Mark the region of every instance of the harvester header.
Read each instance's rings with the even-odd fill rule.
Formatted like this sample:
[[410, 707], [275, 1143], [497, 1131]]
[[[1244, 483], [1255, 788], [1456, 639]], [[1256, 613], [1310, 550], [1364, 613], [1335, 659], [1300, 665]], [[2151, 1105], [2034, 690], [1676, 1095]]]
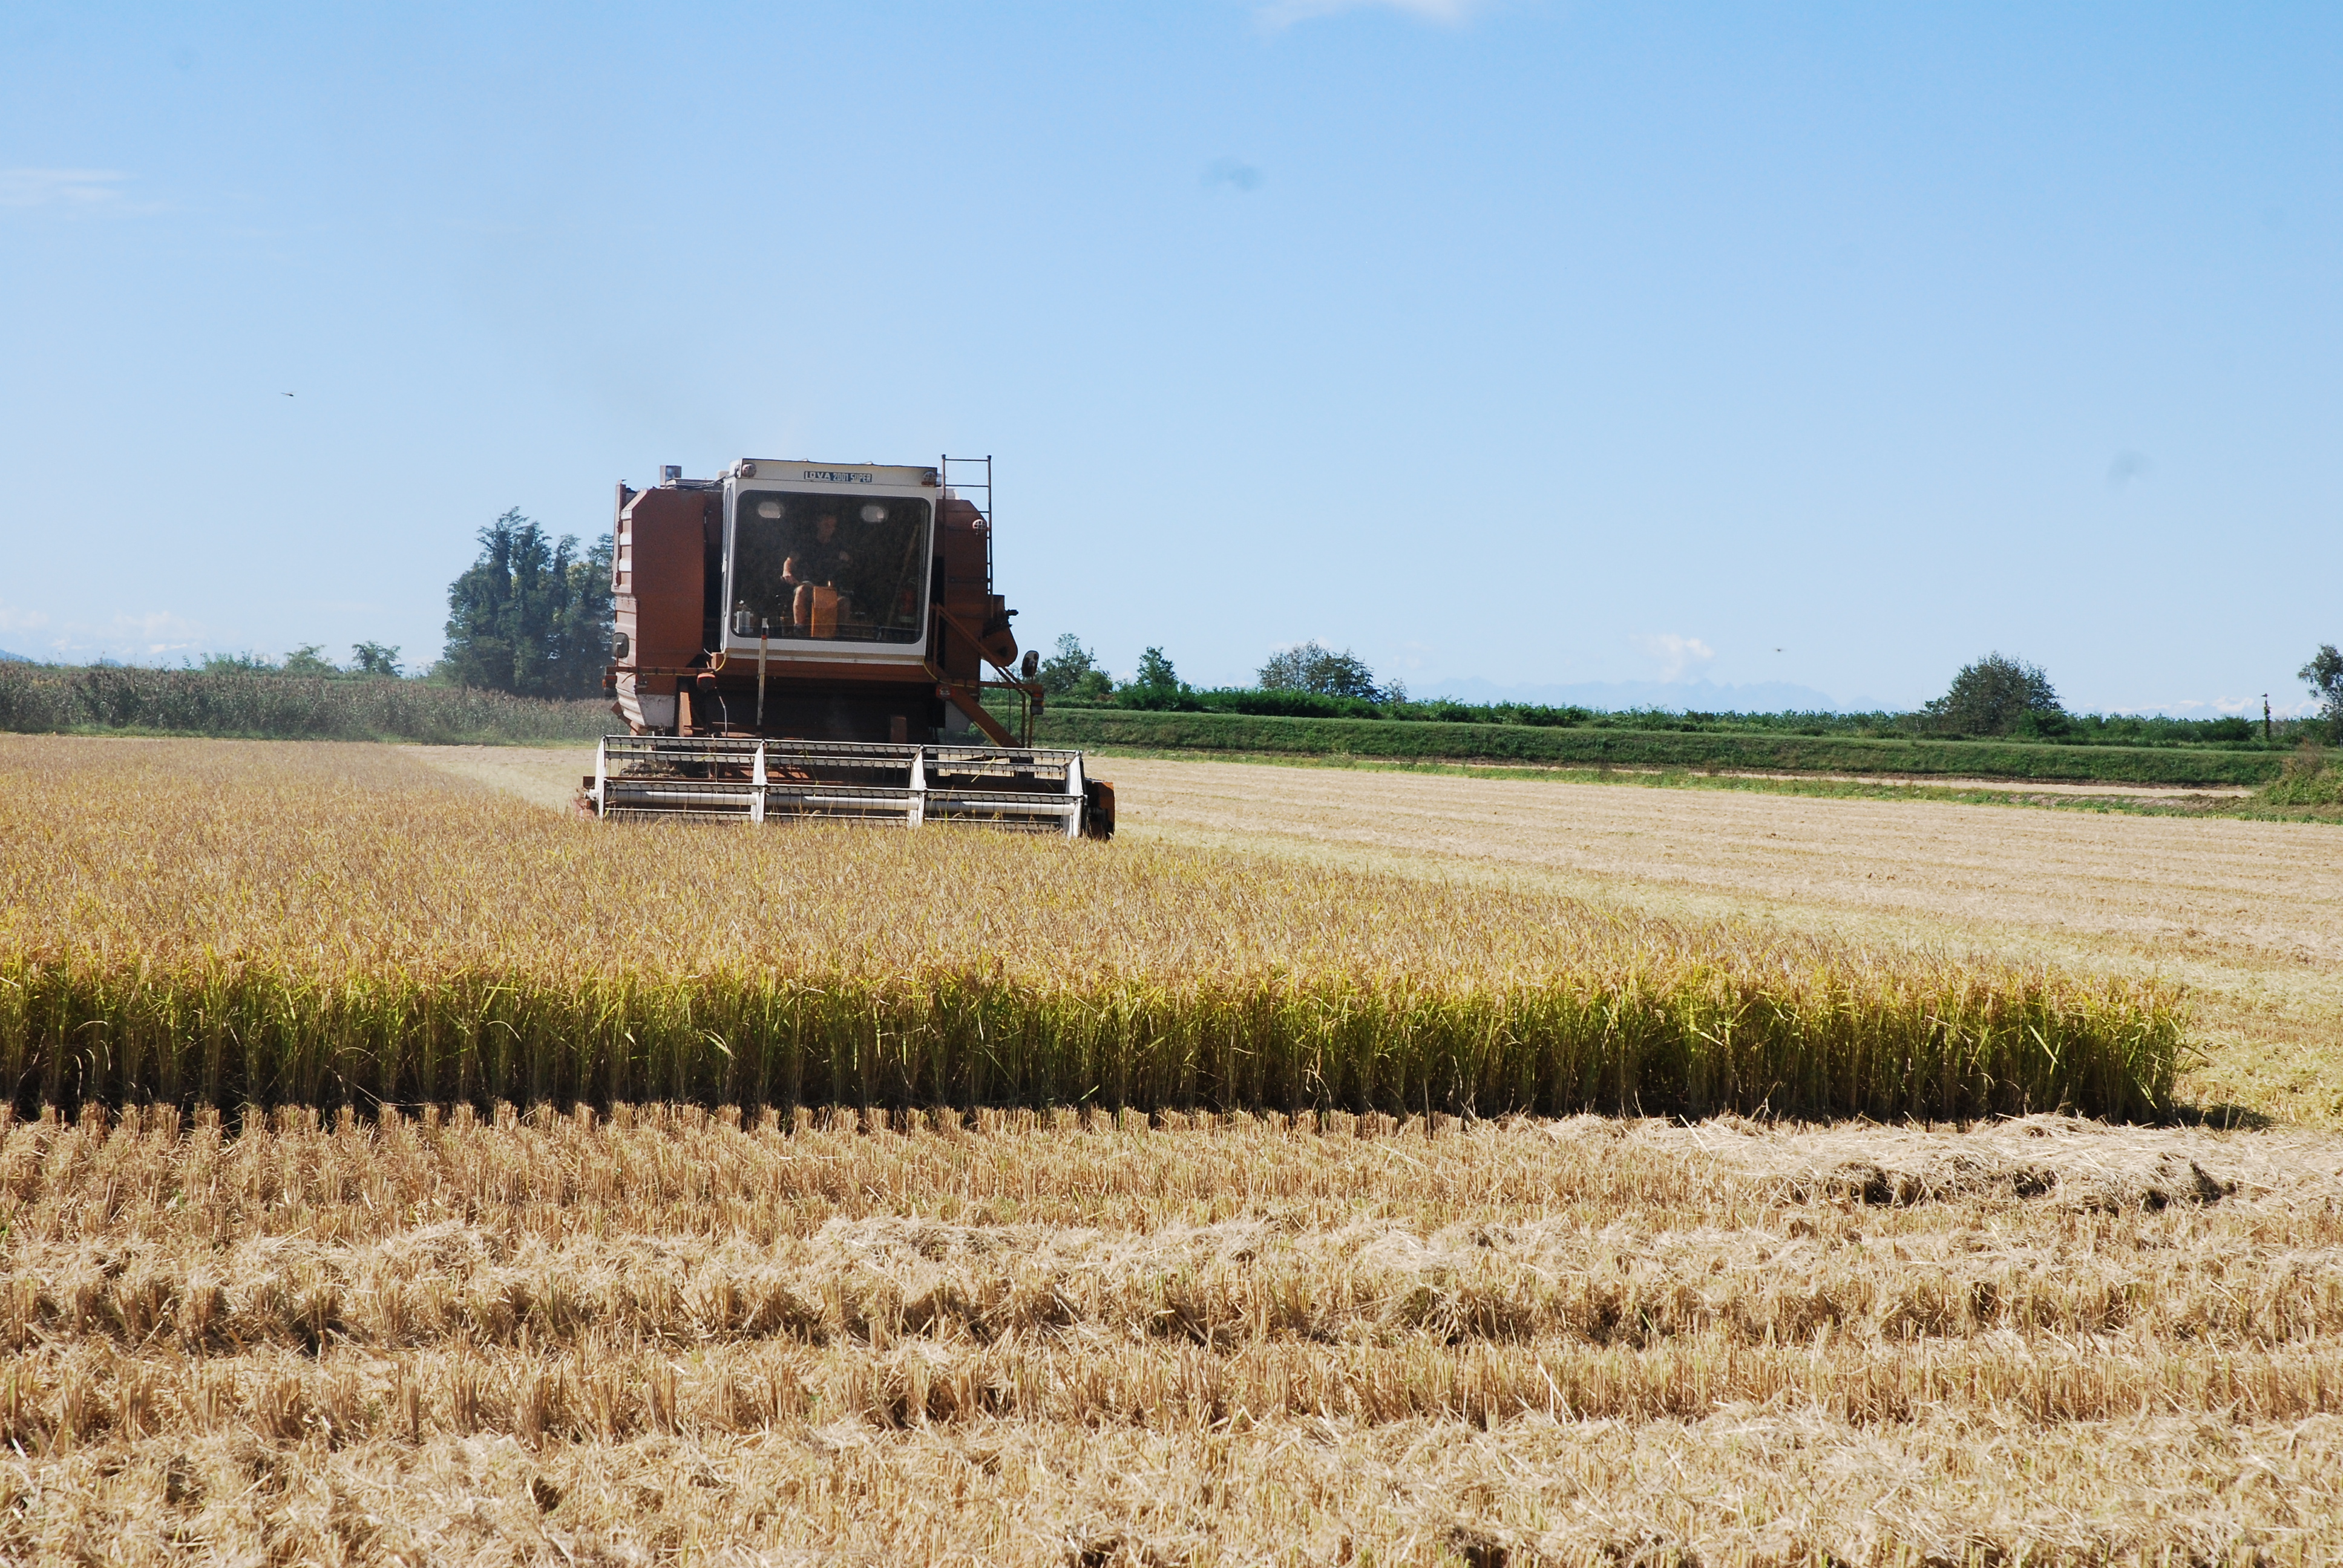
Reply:
[[741, 458], [713, 479], [689, 479], [671, 465], [651, 488], [618, 487], [612, 564], [617, 629], [605, 689], [627, 729], [606, 739], [587, 797], [598, 816], [727, 816], [755, 821], [809, 817], [965, 822], [1071, 835], [1111, 835], [1112, 786], [1087, 777], [1079, 753], [1034, 749], [1031, 726], [1043, 703], [1031, 652], [1019, 668], [1011, 610], [992, 586], [991, 459], [944, 459], [930, 467]]

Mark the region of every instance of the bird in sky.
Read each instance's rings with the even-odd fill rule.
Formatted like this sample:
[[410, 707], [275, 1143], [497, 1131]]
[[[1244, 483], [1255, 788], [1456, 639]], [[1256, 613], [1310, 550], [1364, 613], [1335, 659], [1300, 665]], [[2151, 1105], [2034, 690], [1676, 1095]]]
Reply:
[[292, 397], [296, 395], [292, 392], [288, 391], [282, 394], [288, 397]]

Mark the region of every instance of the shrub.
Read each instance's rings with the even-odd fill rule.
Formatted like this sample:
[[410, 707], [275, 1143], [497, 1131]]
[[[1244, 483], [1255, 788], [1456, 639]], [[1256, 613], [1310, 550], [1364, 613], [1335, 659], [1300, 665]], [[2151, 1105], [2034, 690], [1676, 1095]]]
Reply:
[[1959, 670], [1946, 695], [1926, 704], [1923, 711], [1926, 725], [1940, 733], [1968, 736], [2056, 735], [2065, 733], [2069, 724], [2046, 674], [2038, 667], [1994, 652]]
[[2254, 799], [2258, 804], [2282, 807], [2321, 807], [2343, 805], [2343, 768], [2331, 761], [2326, 749], [2314, 740], [2305, 739], [2296, 753], [2288, 759], [2280, 776], [2257, 791]]

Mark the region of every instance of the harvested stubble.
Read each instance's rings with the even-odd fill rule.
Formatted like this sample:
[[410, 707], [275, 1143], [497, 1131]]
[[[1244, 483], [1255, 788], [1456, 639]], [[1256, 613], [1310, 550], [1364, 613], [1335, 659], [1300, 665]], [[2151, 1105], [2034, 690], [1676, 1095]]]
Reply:
[[2113, 1130], [2046, 1118], [1953, 1132], [1619, 1121], [1397, 1124], [1382, 1116], [1114, 1118], [1103, 1112], [739, 1112], [627, 1108], [358, 1119], [288, 1109], [229, 1128], [213, 1112], [90, 1111], [1, 1129], [0, 1558], [116, 1561], [635, 1562], [670, 1558], [969, 1563], [2320, 1563], [2343, 1549], [2343, 1144], [2316, 1136]]
[[1260, 1106], [1491, 1112], [1621, 1109], [1967, 1116], [2066, 1107], [2118, 1118], [2166, 1106], [2183, 1036], [2178, 993], [2152, 980], [2088, 980], [1970, 955], [1871, 950], [1744, 922], [1675, 923], [1530, 892], [1442, 884], [1160, 846], [1041, 843], [981, 834], [699, 829], [565, 820], [367, 747], [0, 739], [0, 1069], [23, 1105], [150, 1100], [221, 1104], [663, 1098], [755, 1105], [1088, 1103], [1142, 1109]]

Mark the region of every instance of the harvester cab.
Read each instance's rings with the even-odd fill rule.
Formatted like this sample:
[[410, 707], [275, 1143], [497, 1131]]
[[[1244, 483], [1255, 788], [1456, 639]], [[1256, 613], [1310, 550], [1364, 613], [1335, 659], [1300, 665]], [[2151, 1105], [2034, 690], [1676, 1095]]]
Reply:
[[761, 822], [807, 818], [967, 824], [1102, 839], [1113, 833], [1113, 788], [1087, 775], [1081, 752], [1034, 748], [1031, 727], [1043, 704], [1032, 653], [1018, 669], [1012, 616], [991, 579], [991, 460], [943, 458], [933, 467], [741, 459], [715, 479], [687, 479], [671, 465], [649, 489], [618, 488], [612, 569], [617, 629], [604, 688], [626, 729], [605, 736], [584, 794], [599, 818], [699, 816]]

